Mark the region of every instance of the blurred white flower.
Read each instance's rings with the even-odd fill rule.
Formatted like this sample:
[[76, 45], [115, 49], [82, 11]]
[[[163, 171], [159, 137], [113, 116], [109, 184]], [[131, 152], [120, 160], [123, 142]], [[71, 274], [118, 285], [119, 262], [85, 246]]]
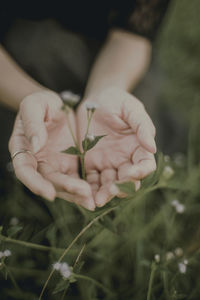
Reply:
[[10, 220], [10, 224], [11, 226], [15, 226], [19, 224], [19, 221], [17, 217], [12, 217]]
[[56, 270], [60, 270], [61, 264], [60, 262], [57, 262], [53, 264], [53, 269]]
[[183, 255], [183, 249], [179, 247], [175, 249], [174, 252], [177, 257], [179, 257]]
[[2, 258], [11, 256], [11, 251], [8, 249], [7, 249], [3, 251], [0, 251], [0, 260]]
[[168, 166], [165, 166], [163, 171], [163, 175], [165, 179], [169, 179], [173, 176], [174, 172], [175, 171], [171, 168], [173, 167]]
[[182, 153], [176, 153], [174, 157], [174, 160], [175, 164], [179, 167], [181, 167], [185, 165], [185, 155]]
[[183, 274], [185, 274], [187, 269], [187, 266], [183, 263], [178, 263], [179, 272]]
[[188, 260], [186, 259], [185, 258], [183, 262], [186, 266], [188, 264]]
[[170, 252], [170, 251], [166, 253], [166, 260], [168, 261], [174, 258], [174, 256], [173, 252]]
[[93, 102], [91, 102], [87, 101], [85, 104], [86, 109], [88, 110], [95, 111], [99, 106], [97, 103]]
[[57, 262], [53, 264], [53, 269], [59, 271], [62, 277], [64, 277], [66, 279], [70, 277], [72, 273], [72, 272], [68, 264], [65, 262], [63, 263]]
[[11, 251], [8, 249], [7, 249], [3, 252], [5, 257], [7, 257], [11, 256]]
[[65, 278], [69, 278], [70, 277], [72, 273], [70, 269], [68, 264], [66, 263], [62, 263], [60, 270], [61, 275]]
[[161, 262], [160, 261], [160, 255], [159, 254], [155, 254], [154, 258], [157, 263]]
[[68, 104], [73, 104], [73, 105], [77, 104], [80, 100], [80, 96], [76, 94], [72, 93], [74, 92], [69, 91], [65, 90], [67, 91], [62, 91], [60, 94], [60, 96], [63, 101], [64, 102]]
[[180, 214], [182, 214], [185, 210], [185, 206], [184, 205], [180, 203], [180, 205], [179, 203], [176, 207], [176, 212]]
[[179, 204], [179, 201], [176, 199], [175, 199], [171, 201], [171, 205], [175, 207]]
[[181, 214], [182, 213], [185, 211], [185, 206], [182, 204], [176, 199], [175, 199], [171, 201], [171, 205], [175, 208], [176, 212]]
[[164, 160], [165, 162], [169, 162], [170, 160], [170, 156], [168, 155], [164, 155]]
[[93, 140], [94, 142], [95, 136], [91, 134], [90, 134], [88, 134], [87, 137], [88, 140], [92, 142]]

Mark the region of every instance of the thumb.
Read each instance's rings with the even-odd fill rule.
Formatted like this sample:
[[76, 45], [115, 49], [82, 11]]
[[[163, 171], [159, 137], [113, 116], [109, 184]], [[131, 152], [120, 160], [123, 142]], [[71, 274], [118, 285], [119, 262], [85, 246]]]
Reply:
[[126, 113], [127, 119], [126, 119], [133, 130], [136, 134], [139, 141], [144, 148], [152, 153], [156, 152], [155, 136], [156, 132], [154, 125], [151, 119], [145, 110], [143, 105], [138, 102], [138, 103], [133, 104], [128, 107]]
[[29, 98], [31, 99], [25, 99], [20, 106], [20, 115], [22, 122], [25, 135], [31, 144], [33, 153], [37, 153], [41, 148], [43, 148], [46, 143], [48, 134], [46, 129], [45, 122], [44, 123], [47, 108], [46, 104], [43, 102], [39, 102], [35, 99]]

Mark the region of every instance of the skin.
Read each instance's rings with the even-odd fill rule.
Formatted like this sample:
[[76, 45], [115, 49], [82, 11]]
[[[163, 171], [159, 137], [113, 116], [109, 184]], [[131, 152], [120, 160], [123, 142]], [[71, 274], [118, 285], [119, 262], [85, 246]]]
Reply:
[[[86, 89], [83, 103], [88, 100], [96, 102], [101, 105], [95, 113], [91, 126], [92, 133], [108, 135], [101, 140], [97, 146], [86, 155], [87, 182], [79, 179], [77, 167], [77, 158], [59, 152], [74, 144], [71, 137], [66, 119], [61, 112], [61, 100], [57, 94], [43, 87], [29, 77], [13, 60], [1, 46], [0, 49], [0, 67], [4, 72], [5, 76], [0, 78], [0, 101], [15, 109], [19, 108], [14, 128], [9, 144], [10, 155], [21, 149], [30, 149], [34, 154], [26, 153], [18, 154], [13, 161], [16, 176], [33, 192], [50, 200], [54, 200], [56, 195], [85, 207], [90, 210], [94, 210], [95, 206], [102, 206], [119, 192], [113, 184], [116, 181], [134, 180], [138, 189], [141, 181], [139, 180], [155, 170], [155, 162], [153, 154], [156, 150], [154, 139], [155, 129], [141, 102], [128, 92], [133, 89], [146, 71], [150, 59], [151, 49], [150, 43], [144, 38], [118, 30], [113, 30], [110, 34], [92, 68]], [[81, 104], [75, 117], [72, 111], [69, 116], [73, 125], [74, 132], [78, 132], [77, 137], [80, 143], [86, 123], [85, 104]]]
[[[141, 102], [131, 95], [117, 88], [113, 87], [102, 92], [95, 102], [100, 104], [94, 114], [91, 125], [92, 130], [91, 134], [98, 135], [106, 134], [106, 136], [100, 140], [96, 146], [86, 153], [85, 164], [87, 176], [87, 180], [90, 184], [92, 188], [94, 198], [96, 205], [100, 207], [104, 205], [116, 195], [120, 196], [120, 193], [114, 184], [117, 182], [134, 181], [137, 190], [140, 186], [140, 180], [156, 169], [156, 165], [153, 153], [156, 153], [156, 146], [154, 141], [155, 133], [154, 125], [146, 112]], [[81, 145], [87, 124], [86, 120], [85, 103], [79, 107], [78, 116], [79, 140]]]
[[[72, 202], [73, 201], [77, 204], [94, 211], [95, 206], [91, 192], [91, 188], [86, 181], [79, 179], [77, 171], [77, 157], [66, 154], [61, 152], [74, 144], [68, 125], [68, 121], [65, 113], [61, 110], [62, 102], [56, 94], [51, 92], [46, 91], [44, 92], [38, 92], [25, 98], [21, 104], [19, 112], [16, 119], [12, 135], [9, 144], [10, 153], [13, 153], [21, 149], [26, 149], [34, 151], [35, 155], [28, 153], [23, 153], [19, 154], [14, 158], [13, 163], [16, 175], [31, 191], [49, 200], [53, 200], [57, 196]], [[73, 112], [69, 111], [68, 117], [73, 130], [76, 131], [75, 117]], [[39, 114], [32, 114], [32, 110], [36, 110]]]

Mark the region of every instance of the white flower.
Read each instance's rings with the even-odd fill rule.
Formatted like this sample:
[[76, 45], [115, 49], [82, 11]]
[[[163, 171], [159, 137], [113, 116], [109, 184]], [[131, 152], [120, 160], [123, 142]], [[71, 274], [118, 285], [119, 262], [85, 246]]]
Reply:
[[69, 278], [70, 277], [72, 273], [70, 269], [68, 264], [64, 262], [64, 263], [61, 264], [60, 272], [63, 277], [65, 278]]
[[87, 101], [85, 104], [86, 109], [88, 110], [95, 111], [99, 106], [97, 103], [93, 102], [91, 102]]
[[177, 257], [179, 257], [183, 255], [183, 249], [179, 247], [175, 249], [174, 252]]
[[178, 266], [180, 273], [185, 274], [187, 269], [187, 266], [183, 263], [179, 263]]
[[176, 199], [175, 199], [171, 201], [171, 205], [175, 207], [179, 204], [179, 201]]
[[59, 271], [62, 277], [66, 278], [66, 279], [70, 277], [72, 273], [68, 264], [65, 262], [63, 263], [57, 262], [53, 264], [53, 269]]
[[186, 266], [188, 264], [188, 260], [186, 259], [185, 258], [183, 262]]
[[80, 96], [70, 91], [62, 91], [60, 94], [61, 99], [65, 102], [71, 104], [75, 105], [76, 104], [80, 101]]
[[88, 140], [92, 142], [93, 140], [94, 142], [95, 136], [94, 135], [88, 134], [87, 137]]
[[168, 155], [164, 155], [164, 160], [165, 162], [169, 162], [170, 160], [170, 156]]
[[175, 199], [171, 201], [171, 205], [175, 208], [176, 212], [181, 214], [182, 213], [185, 211], [185, 206], [182, 204], [176, 199]]
[[185, 206], [184, 205], [179, 203], [176, 207], [176, 211], [177, 213], [182, 214], [185, 210]]
[[58, 271], [59, 269], [60, 271], [61, 263], [59, 262], [57, 262], [53, 264], [53, 269]]
[[158, 264], [160, 261], [160, 255], [158, 254], [157, 253], [154, 257], [155, 260]]
[[173, 252], [167, 252], [166, 255], [166, 260], [168, 261], [174, 258], [174, 256]]
[[3, 253], [5, 257], [7, 257], [11, 256], [11, 251], [8, 249], [6, 249]]
[[15, 226], [19, 224], [19, 221], [17, 217], [12, 217], [10, 220], [10, 224], [11, 226]]
[[165, 166], [163, 171], [163, 175], [165, 179], [168, 179], [172, 177], [174, 173], [174, 169], [173, 171], [172, 167], [168, 166]]
[[186, 159], [184, 154], [182, 153], [176, 153], [174, 157], [174, 161], [177, 166], [179, 167], [183, 167], [185, 163], [185, 159]]
[[2, 252], [1, 250], [0, 253], [0, 260], [2, 258], [11, 256], [11, 251], [8, 249], [7, 249]]

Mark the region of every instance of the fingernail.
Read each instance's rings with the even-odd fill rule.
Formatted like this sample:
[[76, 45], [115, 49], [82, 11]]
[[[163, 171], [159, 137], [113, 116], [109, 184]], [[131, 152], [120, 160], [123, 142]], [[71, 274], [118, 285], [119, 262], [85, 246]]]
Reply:
[[39, 139], [37, 136], [33, 136], [31, 140], [31, 144], [33, 149], [33, 152], [36, 153], [40, 150], [40, 146]]
[[119, 193], [119, 189], [116, 184], [112, 184], [109, 189], [110, 194], [113, 196], [117, 195]]
[[94, 201], [95, 200], [91, 199], [87, 201], [87, 206], [89, 210], [94, 211], [95, 210], [95, 206]]

